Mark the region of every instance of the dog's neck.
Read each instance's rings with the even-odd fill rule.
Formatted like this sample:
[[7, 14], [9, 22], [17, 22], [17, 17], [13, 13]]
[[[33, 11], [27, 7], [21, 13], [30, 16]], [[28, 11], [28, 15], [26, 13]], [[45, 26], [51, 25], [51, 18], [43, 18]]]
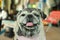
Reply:
[[24, 35], [18, 36], [18, 38], [20, 40], [20, 39], [23, 40], [40, 40], [41, 38], [39, 34], [37, 35], [35, 35], [31, 37], [22, 36]]

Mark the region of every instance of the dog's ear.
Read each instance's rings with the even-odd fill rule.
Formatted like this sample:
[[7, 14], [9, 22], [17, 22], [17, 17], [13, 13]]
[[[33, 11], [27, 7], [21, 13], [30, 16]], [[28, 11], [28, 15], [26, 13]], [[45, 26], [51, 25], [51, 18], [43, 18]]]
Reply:
[[47, 16], [44, 12], [40, 12], [42, 18], [45, 19]]
[[38, 10], [43, 20], [44, 19], [48, 16], [44, 13], [44, 12], [39, 9]]

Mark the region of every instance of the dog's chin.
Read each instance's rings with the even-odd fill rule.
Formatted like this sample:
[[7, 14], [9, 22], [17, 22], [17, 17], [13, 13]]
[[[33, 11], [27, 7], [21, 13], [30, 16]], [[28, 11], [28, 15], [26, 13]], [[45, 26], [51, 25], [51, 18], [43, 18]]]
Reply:
[[35, 35], [39, 33], [38, 27], [39, 29], [38, 24], [39, 23], [33, 23], [29, 22], [25, 24], [24, 23], [20, 23], [20, 24], [22, 28], [23, 29], [25, 29], [20, 31], [24, 32], [22, 34], [26, 36], [30, 36], [28, 37]]

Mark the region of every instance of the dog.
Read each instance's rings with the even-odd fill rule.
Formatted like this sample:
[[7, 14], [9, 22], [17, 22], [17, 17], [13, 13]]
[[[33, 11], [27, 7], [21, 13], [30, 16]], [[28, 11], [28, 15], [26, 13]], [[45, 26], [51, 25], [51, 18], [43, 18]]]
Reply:
[[[43, 16], [45, 15], [44, 12], [43, 13], [40, 9], [30, 8], [26, 8], [24, 9], [17, 14], [17, 18], [16, 25], [17, 25], [14, 30], [15, 34], [14, 40], [40, 40], [39, 37], [40, 39], [40, 34], [39, 36], [41, 29], [42, 25], [43, 27], [42, 23], [42, 19], [44, 19]], [[42, 38], [42, 40], [43, 40], [43, 39]]]

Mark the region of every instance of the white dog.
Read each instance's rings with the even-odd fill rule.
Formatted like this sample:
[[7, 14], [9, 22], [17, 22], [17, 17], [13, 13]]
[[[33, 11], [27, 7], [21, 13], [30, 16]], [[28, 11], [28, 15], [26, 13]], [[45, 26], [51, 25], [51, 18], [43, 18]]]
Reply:
[[41, 19], [42, 15], [43, 14], [45, 13], [41, 12], [42, 11], [37, 9], [31, 8], [27, 8], [25, 9], [24, 9], [20, 12], [19, 12], [17, 16], [17, 20], [16, 24], [17, 22], [16, 26], [17, 25], [14, 30], [15, 34], [14, 40], [46, 40], [44, 34], [43, 26], [42, 21], [42, 17]]

